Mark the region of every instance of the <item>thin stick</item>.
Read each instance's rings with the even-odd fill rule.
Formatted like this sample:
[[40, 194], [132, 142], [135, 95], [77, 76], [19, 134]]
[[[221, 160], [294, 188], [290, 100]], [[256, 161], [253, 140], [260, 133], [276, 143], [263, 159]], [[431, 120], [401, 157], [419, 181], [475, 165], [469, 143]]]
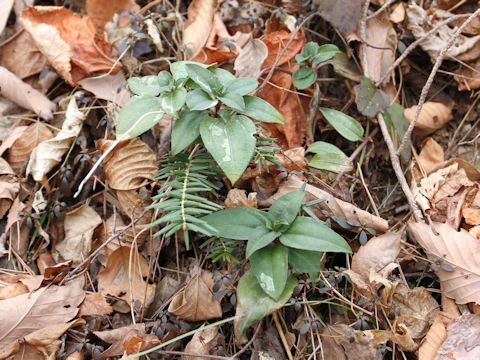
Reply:
[[359, 173], [361, 180], [363, 186], [366, 192], [372, 206], [374, 210], [377, 217], [380, 217], [377, 207], [371, 194], [366, 184], [360, 164], [359, 162], [357, 165], [357, 169]]
[[362, 16], [360, 24], [360, 36], [362, 43], [362, 52], [363, 68], [364, 76], [368, 78], [369, 77], [368, 62], [367, 55], [366, 32], [366, 28], [367, 16], [370, 3], [370, 0], [366, 0], [364, 4], [362, 12]]
[[285, 337], [285, 335], [281, 326], [280, 322], [278, 318], [277, 312], [275, 312], [272, 314], [275, 324], [276, 328], [281, 340], [285, 350], [287, 354], [287, 356], [289, 360], [293, 360], [293, 357]]
[[397, 156], [402, 152], [408, 141], [415, 125], [424, 103], [431, 85], [432, 84], [437, 71], [441, 65], [444, 58], [447, 52], [461, 33], [466, 26], [475, 18], [480, 14], [480, 8], [479, 8], [465, 20], [465, 21], [457, 30], [447, 43], [447, 45], [443, 48], [438, 56], [433, 68], [422, 90], [415, 114], [405, 134], [399, 147], [396, 152]]
[[376, 11], [372, 14], [366, 17], [366, 19], [367, 21], [373, 18], [374, 18], [384, 11], [386, 8], [394, 2], [397, 0], [389, 0], [384, 4]]

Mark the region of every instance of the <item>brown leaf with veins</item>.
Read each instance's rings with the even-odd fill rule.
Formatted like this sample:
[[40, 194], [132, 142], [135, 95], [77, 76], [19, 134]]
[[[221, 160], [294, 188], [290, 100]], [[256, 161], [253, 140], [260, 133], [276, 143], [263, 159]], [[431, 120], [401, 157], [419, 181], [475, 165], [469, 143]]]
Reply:
[[244, 47], [239, 54], [236, 59], [234, 63], [234, 68], [236, 77], [248, 77], [257, 78], [261, 70], [262, 65], [268, 54], [268, 49], [264, 42], [258, 39], [254, 39], [252, 38]]
[[423, 342], [418, 351], [419, 359], [426, 360], [437, 360], [438, 351], [443, 343], [447, 337], [447, 331], [446, 329], [449, 324], [455, 320], [455, 317], [450, 314], [443, 312], [439, 312], [436, 317], [425, 338]]
[[34, 6], [23, 11], [19, 20], [33, 39], [38, 48], [45, 56], [55, 69], [70, 85], [74, 85], [88, 74], [109, 72], [114, 67], [114, 73], [119, 70], [121, 66], [119, 62], [114, 66], [115, 60], [109, 57], [112, 51], [110, 44], [96, 32], [93, 21], [87, 17], [83, 17], [63, 7], [47, 6]]
[[183, 290], [173, 298], [167, 310], [180, 318], [189, 321], [193, 321], [208, 320], [221, 317], [222, 315], [222, 309], [219, 300], [212, 300], [213, 294], [212, 290], [213, 286], [213, 276], [210, 272], [197, 269], [197, 272], [187, 284], [184, 290]]
[[[184, 352], [191, 353], [207, 355], [210, 354], [210, 350], [215, 346], [214, 342], [217, 338], [218, 332], [218, 327], [215, 327], [203, 330], [202, 330], [194, 334], [192, 338], [186, 346]], [[188, 356], [182, 355], [181, 360], [202, 360], [205, 358], [200, 356]]]

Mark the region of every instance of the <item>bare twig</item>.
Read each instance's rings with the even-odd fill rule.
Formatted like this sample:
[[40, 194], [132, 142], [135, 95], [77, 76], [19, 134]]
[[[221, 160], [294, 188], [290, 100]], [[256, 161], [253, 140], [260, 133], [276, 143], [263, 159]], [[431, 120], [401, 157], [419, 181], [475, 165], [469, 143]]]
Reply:
[[364, 4], [362, 12], [362, 16], [360, 24], [360, 36], [362, 43], [362, 54], [363, 68], [364, 76], [368, 78], [369, 77], [368, 64], [367, 53], [366, 34], [366, 30], [367, 16], [370, 3], [370, 0], [366, 0]]
[[384, 10], [394, 2], [397, 0], [389, 0], [384, 4], [376, 11], [373, 14], [366, 16], [366, 19], [367, 21], [373, 18], [374, 18], [384, 11]]
[[281, 340], [286, 353], [289, 360], [293, 360], [293, 357], [286, 339], [278, 317], [277, 312], [274, 312], [272, 315], [276, 327]]
[[398, 156], [402, 152], [406, 145], [409, 139], [419, 115], [425, 102], [428, 92], [433, 81], [437, 71], [441, 65], [444, 58], [450, 48], [466, 26], [475, 18], [480, 14], [480, 7], [466, 19], [464, 23], [460, 26], [454, 34], [449, 40], [446, 45], [441, 51], [437, 58], [432, 70], [422, 90], [415, 114], [406, 132], [405, 133], [401, 143], [397, 150], [396, 155]]

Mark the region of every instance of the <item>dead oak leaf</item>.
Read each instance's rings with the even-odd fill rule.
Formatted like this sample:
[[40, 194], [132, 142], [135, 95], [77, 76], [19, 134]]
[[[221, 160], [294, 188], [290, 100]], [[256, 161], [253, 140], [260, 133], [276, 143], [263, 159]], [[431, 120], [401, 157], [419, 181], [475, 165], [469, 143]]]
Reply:
[[216, 0], [193, 0], [189, 6], [187, 15], [188, 19], [187, 24], [183, 32], [183, 42], [190, 51], [188, 53], [188, 58], [191, 59], [195, 58], [200, 52], [207, 41], [211, 32], [213, 25], [213, 20], [216, 4]]
[[104, 296], [99, 292], [94, 293], [86, 294], [84, 301], [80, 305], [78, 316], [91, 316], [93, 315], [98, 316], [102, 316], [107, 315], [113, 312], [113, 308], [106, 301]]

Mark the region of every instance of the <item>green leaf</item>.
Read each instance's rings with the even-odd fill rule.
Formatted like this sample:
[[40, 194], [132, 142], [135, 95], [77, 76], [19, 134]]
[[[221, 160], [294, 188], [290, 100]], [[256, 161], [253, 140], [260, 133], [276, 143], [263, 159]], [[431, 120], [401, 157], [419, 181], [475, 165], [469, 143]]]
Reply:
[[356, 102], [358, 110], [365, 116], [375, 117], [379, 112], [381, 112], [388, 107], [390, 102], [388, 95], [384, 92], [376, 88], [373, 82], [369, 79], [362, 76], [360, 84], [355, 86], [356, 96]]
[[[399, 144], [403, 138], [406, 131], [409, 125], [409, 121], [405, 118], [404, 114], [404, 107], [399, 104], [394, 103], [384, 110], [384, 115], [385, 121], [391, 133], [394, 140], [394, 144]], [[411, 158], [411, 149], [410, 145], [412, 141], [408, 140], [407, 144], [401, 154], [402, 158], [407, 161]]]
[[326, 44], [321, 46], [320, 46], [317, 52], [317, 53], [313, 58], [312, 64], [315, 66], [322, 62], [329, 60], [335, 56], [336, 54], [340, 52], [337, 46], [336, 46], [332, 44]]
[[299, 272], [306, 273], [318, 273], [320, 269], [321, 253], [322, 252], [297, 249], [293, 248], [289, 248], [289, 257], [288, 259], [293, 268]]
[[225, 92], [224, 96], [217, 98], [221, 101], [226, 105], [231, 108], [235, 110], [240, 112], [245, 110], [245, 103], [242, 96], [238, 94], [229, 92]]
[[172, 132], [171, 139], [171, 149], [172, 155], [176, 155], [191, 144], [200, 134], [199, 130], [200, 124], [203, 119], [208, 116], [207, 112], [203, 111], [193, 111], [185, 110], [180, 113], [179, 118], [175, 122]]
[[179, 61], [171, 63], [170, 67], [171, 75], [172, 73], [174, 79], [176, 80], [183, 79], [188, 77], [188, 74], [186, 69], [186, 65], [191, 64], [197, 65], [207, 69], [208, 65], [192, 61], [187, 60], [185, 61]]
[[157, 81], [160, 87], [160, 92], [169, 91], [171, 91], [174, 86], [174, 80], [172, 76], [169, 72], [164, 70], [164, 71], [159, 72], [157, 76]]
[[216, 236], [230, 239], [241, 240], [247, 240], [257, 228], [261, 227], [266, 228], [270, 221], [267, 214], [257, 209], [242, 207], [238, 207], [215, 212], [200, 219], [202, 219], [217, 230]]
[[283, 117], [271, 104], [264, 100], [260, 98], [254, 96], [244, 95], [245, 106], [245, 110], [241, 112], [241, 113], [250, 117], [256, 120], [269, 123], [277, 123], [284, 124], [285, 122]]
[[316, 80], [317, 79], [317, 75], [315, 71], [311, 68], [309, 67], [301, 67], [295, 71], [292, 76], [293, 83], [296, 88], [300, 90], [307, 88], [313, 84]]
[[163, 111], [169, 115], [173, 117], [177, 117], [177, 111], [181, 109], [185, 103], [187, 95], [187, 92], [185, 88], [181, 87], [172, 92], [168, 92], [163, 94], [159, 97], [160, 103]]
[[214, 73], [222, 84], [222, 85], [226, 86], [227, 84], [235, 79], [236, 79], [234, 75], [228, 71], [224, 69], [220, 68], [210, 68], [209, 70]]
[[261, 226], [252, 231], [248, 238], [245, 256], [248, 258], [258, 250], [263, 248], [270, 244], [277, 238], [282, 234], [282, 233], [273, 231], [263, 226]]
[[302, 54], [306, 59], [310, 60], [314, 58], [318, 53], [320, 49], [320, 47], [318, 43], [311, 41], [307, 43], [306, 43], [302, 51]]
[[256, 80], [257, 79], [244, 77], [245, 78], [236, 78], [229, 82], [226, 87], [226, 91], [227, 93], [232, 92], [238, 94], [242, 96], [246, 95], [256, 89], [258, 85], [258, 81]]
[[297, 283], [296, 277], [291, 276], [288, 278], [283, 292], [277, 301], [268, 296], [262, 289], [253, 273], [247, 272], [241, 278], [237, 286], [237, 305], [234, 323], [234, 331], [237, 342], [246, 342], [245, 333], [249, 327], [264, 317], [281, 308], [289, 299]]
[[222, 89], [222, 85], [218, 78], [210, 71], [202, 67], [197, 64], [186, 64], [185, 67], [189, 77], [205, 91], [212, 95], [218, 93]]
[[273, 244], [257, 251], [251, 256], [250, 261], [252, 271], [255, 275], [262, 289], [272, 298], [277, 301], [280, 297], [285, 287], [288, 273], [288, 249], [281, 244]]
[[130, 89], [134, 94], [139, 95], [147, 94], [149, 95], [156, 96], [161, 92], [161, 87], [158, 81], [157, 76], [151, 75], [139, 78], [137, 77], [132, 77], [128, 79], [128, 85]]
[[302, 204], [305, 195], [305, 191], [292, 191], [280, 197], [280, 198], [273, 203], [269, 210], [269, 214], [272, 220], [278, 223], [284, 224], [290, 226], [293, 222], [297, 216]]
[[281, 243], [288, 247], [305, 250], [331, 252], [342, 252], [351, 253], [350, 247], [344, 239], [333, 230], [317, 221], [310, 218], [298, 216], [287, 231], [279, 239]]
[[205, 110], [214, 106], [218, 103], [219, 100], [213, 99], [209, 96], [207, 92], [206, 92], [201, 89], [198, 89], [191, 91], [187, 94], [186, 103], [190, 110]]
[[351, 141], [357, 141], [361, 140], [364, 132], [363, 128], [359, 122], [353, 118], [339, 111], [332, 109], [320, 107], [319, 109], [328, 122], [333, 126], [338, 133], [347, 139]]
[[254, 135], [256, 128], [252, 121], [244, 116], [235, 116], [225, 123], [222, 119], [214, 118], [207, 118], [201, 121], [200, 132], [204, 145], [233, 184], [239, 179], [249, 164], [254, 154], [256, 141]]
[[345, 172], [353, 170], [353, 165], [350, 159], [337, 147], [329, 143], [319, 141], [310, 145], [306, 152], [312, 152], [317, 154], [309, 161], [308, 165], [316, 168], [334, 172]]
[[[145, 94], [140, 96], [133, 96], [124, 106], [121, 110], [117, 119], [116, 134], [121, 135], [125, 133], [142, 115], [154, 111], [162, 111], [159, 99], [151, 95]], [[150, 129], [163, 118], [163, 114], [153, 114], [147, 116], [137, 124], [133, 130], [129, 133], [128, 138], [133, 138], [142, 134]]]

